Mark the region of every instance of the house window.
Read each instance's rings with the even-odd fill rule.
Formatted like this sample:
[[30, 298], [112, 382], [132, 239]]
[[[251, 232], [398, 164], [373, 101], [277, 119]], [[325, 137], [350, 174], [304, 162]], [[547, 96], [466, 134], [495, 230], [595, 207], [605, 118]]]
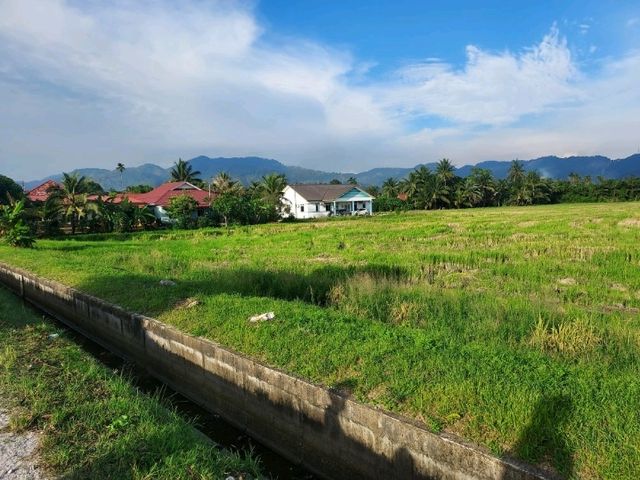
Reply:
[[304, 212], [304, 205], [301, 205], [300, 207], [300, 211], [303, 212]]
[[315, 203], [315, 211], [318, 212], [319, 210], [319, 204], [317, 203]]

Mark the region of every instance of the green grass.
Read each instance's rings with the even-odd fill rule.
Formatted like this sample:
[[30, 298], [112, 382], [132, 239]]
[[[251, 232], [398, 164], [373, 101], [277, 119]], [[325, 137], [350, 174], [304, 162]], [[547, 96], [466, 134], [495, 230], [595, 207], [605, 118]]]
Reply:
[[[432, 430], [452, 432], [496, 451], [554, 468], [572, 478], [640, 478], [640, 242], [640, 203], [618, 203], [420, 212], [353, 219], [183, 232], [161, 232], [122, 236], [98, 236], [39, 242], [37, 251], [0, 247], [0, 260], [26, 268], [175, 325], [188, 332], [213, 339], [267, 362], [315, 381], [349, 390], [357, 399], [423, 420]], [[251, 314], [275, 311], [276, 320], [255, 325], [246, 320]], [[180, 306], [191, 297], [201, 301], [194, 309]], [[176, 287], [160, 287], [159, 279], [175, 279]]]
[[0, 288], [0, 400], [13, 410], [12, 427], [18, 431], [34, 428], [42, 431], [40, 455], [47, 470], [58, 478], [73, 479], [99, 478], [110, 479], [217, 479], [240, 473], [258, 475], [256, 460], [219, 449], [206, 440], [187, 422], [171, 410], [166, 408], [159, 399], [141, 394], [132, 387], [126, 378], [107, 369], [67, 338], [64, 331], [38, 318], [13, 295]]

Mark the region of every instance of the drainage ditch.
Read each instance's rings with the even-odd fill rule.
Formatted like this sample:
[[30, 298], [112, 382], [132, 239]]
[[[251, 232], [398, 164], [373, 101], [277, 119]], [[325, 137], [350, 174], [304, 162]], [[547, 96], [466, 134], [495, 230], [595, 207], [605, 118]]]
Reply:
[[32, 309], [44, 318], [66, 332], [66, 336], [71, 339], [85, 351], [104, 365], [115, 372], [123, 374], [131, 384], [144, 394], [157, 396], [166, 404], [192, 423], [199, 431], [205, 435], [221, 448], [247, 454], [251, 454], [259, 459], [262, 472], [269, 477], [282, 480], [288, 479], [295, 480], [315, 480], [319, 478], [298, 465], [294, 464], [224, 420], [221, 416], [208, 412], [182, 395], [151, 376], [147, 371], [133, 363], [125, 360], [111, 352], [52, 317], [28, 302], [24, 301], [26, 308]]

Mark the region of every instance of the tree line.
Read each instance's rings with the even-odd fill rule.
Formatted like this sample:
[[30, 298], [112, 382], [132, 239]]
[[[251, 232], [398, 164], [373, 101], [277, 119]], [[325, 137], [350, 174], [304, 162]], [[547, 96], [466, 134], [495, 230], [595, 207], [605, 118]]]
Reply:
[[566, 180], [556, 180], [542, 177], [537, 171], [526, 171], [522, 162], [517, 160], [512, 161], [506, 179], [496, 179], [489, 169], [473, 168], [469, 176], [463, 178], [455, 174], [455, 168], [447, 158], [438, 162], [434, 171], [424, 166], [418, 167], [403, 180], [387, 179], [380, 188], [374, 187], [368, 191], [377, 198], [374, 202], [374, 211], [385, 211], [415, 209], [467, 208], [512, 205], [533, 205], [537, 204], [640, 200], [640, 178], [634, 177], [623, 179], [606, 179], [600, 176], [594, 181], [588, 176], [582, 177], [576, 174], [570, 174]]
[[[152, 186], [140, 185], [126, 188], [124, 196], [115, 191], [107, 192], [98, 184], [85, 176], [65, 173], [58, 185], [51, 188], [47, 199], [42, 202], [33, 202], [27, 198], [22, 188], [10, 178], [0, 175], [0, 237], [13, 246], [32, 247], [36, 238], [53, 237], [64, 234], [126, 232], [170, 227], [177, 228], [190, 228], [236, 224], [254, 224], [274, 221], [280, 218], [282, 192], [287, 184], [285, 176], [274, 174], [268, 175], [246, 187], [223, 172], [207, 182], [200, 180], [200, 172], [194, 171], [190, 165], [180, 159], [172, 169], [169, 181], [187, 181], [209, 192], [209, 202], [206, 208], [199, 206], [196, 200], [186, 194], [173, 197], [166, 209], [172, 221], [169, 225], [161, 223], [150, 207], [137, 205], [128, 200], [126, 193], [145, 193], [152, 190]], [[122, 174], [125, 168], [121, 162], [116, 169]]]
[[[468, 208], [510, 205], [528, 205], [571, 202], [627, 201], [640, 200], [640, 178], [613, 179], [582, 177], [573, 173], [565, 180], [544, 179], [537, 171], [526, 171], [522, 162], [514, 160], [505, 179], [496, 179], [488, 169], [474, 168], [466, 178], [455, 175], [455, 168], [448, 159], [442, 159], [433, 171], [424, 166], [418, 167], [403, 180], [387, 179], [382, 186], [363, 187], [375, 197], [373, 208], [375, 212], [416, 209]], [[63, 234], [125, 232], [164, 227], [150, 208], [136, 205], [114, 191], [106, 192], [99, 184], [83, 176], [65, 173], [59, 185], [52, 189], [45, 202], [31, 202], [17, 183], [0, 174], [0, 236], [14, 246], [33, 246], [36, 237], [52, 237]], [[209, 192], [209, 205], [202, 209], [191, 196], [182, 195], [172, 198], [167, 208], [172, 228], [190, 228], [237, 224], [246, 225], [275, 221], [281, 218], [283, 191], [287, 184], [286, 176], [279, 174], [266, 175], [245, 187], [224, 171], [206, 183], [200, 178], [201, 173], [180, 158], [171, 169], [169, 181], [187, 181]], [[147, 185], [136, 185], [121, 189], [126, 193], [146, 193], [154, 188]], [[123, 187], [124, 163], [116, 166]], [[357, 179], [352, 177], [347, 183], [357, 184]]]

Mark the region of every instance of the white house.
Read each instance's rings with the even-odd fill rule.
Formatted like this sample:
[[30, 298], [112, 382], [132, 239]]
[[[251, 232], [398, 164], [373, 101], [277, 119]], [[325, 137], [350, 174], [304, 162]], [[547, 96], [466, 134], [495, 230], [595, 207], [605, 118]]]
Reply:
[[322, 184], [295, 184], [286, 186], [283, 192], [283, 216], [291, 215], [298, 219], [304, 219], [324, 217], [331, 215], [362, 215], [371, 214], [373, 197], [358, 186], [349, 184], [344, 185]]

